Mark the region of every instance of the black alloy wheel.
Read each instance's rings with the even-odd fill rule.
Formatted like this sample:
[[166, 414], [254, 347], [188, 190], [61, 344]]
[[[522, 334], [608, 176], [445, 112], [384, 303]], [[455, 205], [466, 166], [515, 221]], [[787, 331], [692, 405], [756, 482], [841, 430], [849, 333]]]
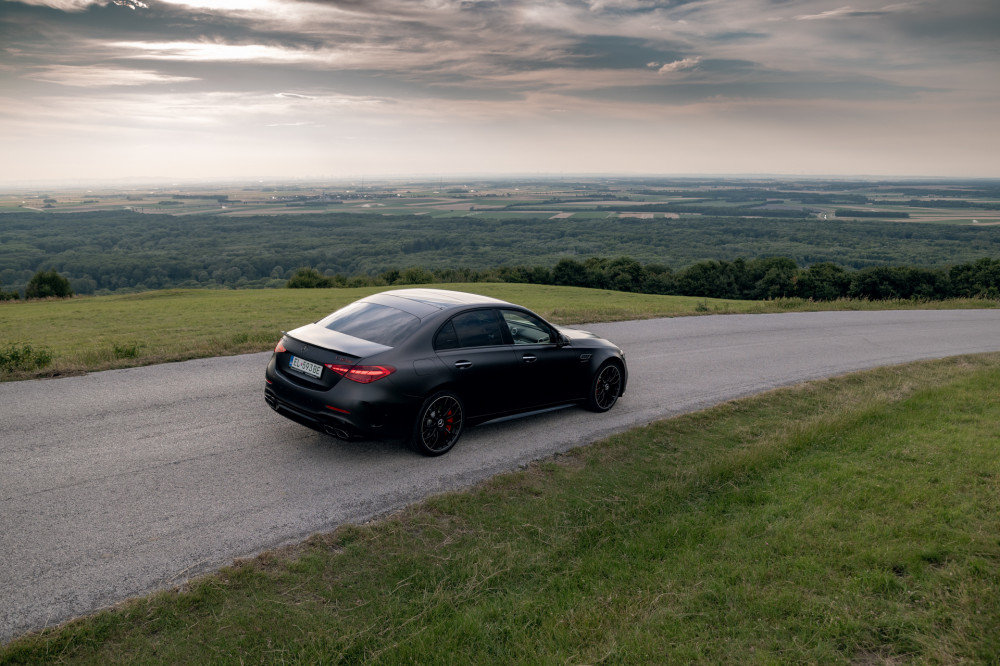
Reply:
[[597, 412], [605, 412], [611, 409], [616, 403], [621, 393], [622, 385], [622, 371], [619, 365], [611, 360], [601, 366], [595, 374], [588, 394], [586, 407], [590, 410]]
[[464, 421], [464, 408], [458, 396], [449, 391], [442, 391], [431, 396], [424, 403], [419, 412], [413, 437], [413, 444], [417, 451], [427, 456], [437, 456], [448, 452], [455, 444], [461, 435]]

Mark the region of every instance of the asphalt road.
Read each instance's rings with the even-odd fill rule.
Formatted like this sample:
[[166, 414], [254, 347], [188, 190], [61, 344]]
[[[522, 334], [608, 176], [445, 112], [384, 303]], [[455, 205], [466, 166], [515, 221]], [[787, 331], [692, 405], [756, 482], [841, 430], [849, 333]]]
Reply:
[[631, 374], [628, 394], [606, 415], [570, 408], [468, 430], [455, 450], [440, 458], [425, 459], [392, 442], [341, 442], [302, 427], [271, 412], [261, 397], [267, 353], [104, 372], [62, 379], [0, 384], [0, 641], [154, 590], [170, 587], [194, 575], [344, 523], [365, 521], [437, 492], [461, 488], [492, 475], [627, 428], [768, 389], [875, 366], [968, 353], [1000, 350], [1000, 310], [707, 316], [585, 326], [624, 348]]

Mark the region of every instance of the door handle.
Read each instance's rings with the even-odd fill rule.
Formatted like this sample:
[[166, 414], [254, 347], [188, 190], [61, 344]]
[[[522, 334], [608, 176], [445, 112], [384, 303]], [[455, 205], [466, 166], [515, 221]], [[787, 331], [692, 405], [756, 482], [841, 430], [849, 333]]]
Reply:
[[461, 370], [467, 369], [472, 367], [472, 362], [465, 360], [461, 361], [454, 362], [455, 367]]
[[522, 356], [522, 360], [526, 363], [531, 363], [535, 362], [537, 359], [536, 355], [531, 354], [525, 354]]

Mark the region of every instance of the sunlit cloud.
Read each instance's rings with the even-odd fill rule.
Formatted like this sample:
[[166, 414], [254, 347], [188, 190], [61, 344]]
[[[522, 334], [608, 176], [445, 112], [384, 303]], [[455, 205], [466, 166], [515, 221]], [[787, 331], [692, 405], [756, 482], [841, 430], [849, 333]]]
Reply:
[[29, 5], [49, 7], [63, 11], [72, 12], [78, 12], [83, 11], [94, 5], [103, 6], [111, 4], [131, 9], [146, 9], [150, 6], [141, 0], [6, 0], [11, 2], [16, 1]]
[[109, 86], [137, 86], [142, 85], [175, 83], [198, 80], [196, 78], [163, 74], [156, 71], [92, 66], [51, 65], [24, 76], [34, 80], [68, 86], [85, 88]]
[[238, 132], [252, 127], [300, 124], [318, 126], [331, 119], [370, 118], [388, 109], [386, 103], [381, 99], [328, 94], [314, 96], [253, 93], [193, 93], [171, 92], [167, 93], [124, 93], [82, 96], [66, 96], [54, 95], [33, 100], [0, 99], [3, 106], [0, 115], [7, 127], [21, 122], [22, 127], [40, 127], [55, 124], [69, 128], [101, 127], [115, 131], [142, 128], [197, 130], [204, 129]]
[[658, 73], [669, 73], [692, 69], [698, 66], [702, 59], [700, 56], [695, 57], [690, 57], [668, 63], [661, 65], [658, 63], [650, 63], [649, 66], [657, 69]]
[[77, 12], [82, 11], [95, 4], [100, 5], [107, 4], [108, 0], [18, 0], [24, 4], [36, 6], [43, 6], [69, 12]]
[[168, 4], [181, 5], [201, 9], [228, 11], [252, 11], [264, 9], [274, 9], [278, 7], [280, 3], [276, 0], [159, 0]]
[[118, 42], [111, 45], [116, 48], [133, 52], [133, 57], [147, 59], [210, 62], [226, 62], [299, 63], [318, 61], [329, 62], [336, 56], [329, 52], [320, 52], [258, 44], [234, 44], [214, 42], [134, 42]]

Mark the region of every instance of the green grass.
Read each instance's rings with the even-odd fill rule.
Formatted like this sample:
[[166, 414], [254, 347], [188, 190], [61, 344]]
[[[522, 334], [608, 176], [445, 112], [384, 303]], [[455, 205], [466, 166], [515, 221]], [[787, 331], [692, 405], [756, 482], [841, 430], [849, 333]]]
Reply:
[[[356, 299], [385, 288], [373, 287], [345, 289], [212, 290], [165, 290], [133, 294], [22, 302], [0, 302], [0, 347], [29, 344], [37, 350], [51, 354], [52, 363], [41, 369], [5, 371], [0, 365], [0, 380], [63, 375], [106, 369], [267, 350], [272, 348], [282, 332], [315, 320]], [[927, 303], [909, 301], [883, 302], [843, 301], [820, 304], [793, 298], [762, 302], [635, 294], [592, 289], [533, 285], [475, 283], [431, 286], [476, 292], [525, 305], [557, 324], [570, 324], [703, 314], [757, 313], [825, 310], [996, 307], [997, 301], [969, 300]]]
[[281, 663], [557, 664], [710, 663], [996, 663], [1000, 658], [1000, 425], [1000, 353], [889, 368], [782, 389], [644, 427], [492, 479], [467, 491], [440, 495], [382, 520], [315, 536], [300, 546], [263, 554], [173, 590], [123, 604], [111, 611], [19, 639], [0, 650], [0, 663]]

